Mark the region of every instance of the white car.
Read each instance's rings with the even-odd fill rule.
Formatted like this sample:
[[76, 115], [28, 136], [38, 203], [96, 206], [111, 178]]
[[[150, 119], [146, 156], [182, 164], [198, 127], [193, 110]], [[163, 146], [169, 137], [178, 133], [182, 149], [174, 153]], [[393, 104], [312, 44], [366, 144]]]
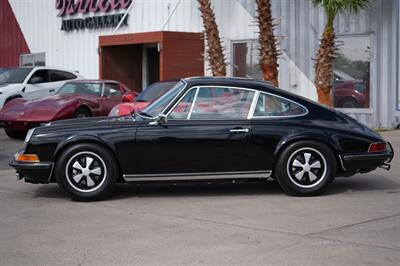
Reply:
[[9, 101], [16, 98], [36, 99], [50, 95], [58, 88], [62, 86], [66, 81], [84, 78], [79, 73], [62, 69], [47, 67], [22, 67], [20, 68], [12, 68], [2, 69], [0, 76], [0, 109]]

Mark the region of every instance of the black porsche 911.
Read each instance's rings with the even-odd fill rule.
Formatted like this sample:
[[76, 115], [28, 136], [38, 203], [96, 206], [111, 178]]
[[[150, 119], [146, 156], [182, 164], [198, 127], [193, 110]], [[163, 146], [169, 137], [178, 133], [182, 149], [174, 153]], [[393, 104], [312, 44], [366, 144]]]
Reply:
[[276, 88], [268, 83], [248, 79], [199, 77], [183, 79], [173, 88], [139, 113], [121, 117], [92, 118], [54, 122], [29, 131], [23, 148], [9, 164], [16, 169], [19, 178], [32, 183], [45, 183], [56, 182], [73, 199], [86, 201], [102, 199], [110, 193], [117, 182], [169, 181], [188, 180], [211, 180], [260, 179], [275, 178], [285, 192], [291, 195], [307, 196], [321, 194], [336, 177], [369, 172], [379, 167], [390, 169], [389, 163], [393, 157], [393, 148], [380, 135], [346, 115]]

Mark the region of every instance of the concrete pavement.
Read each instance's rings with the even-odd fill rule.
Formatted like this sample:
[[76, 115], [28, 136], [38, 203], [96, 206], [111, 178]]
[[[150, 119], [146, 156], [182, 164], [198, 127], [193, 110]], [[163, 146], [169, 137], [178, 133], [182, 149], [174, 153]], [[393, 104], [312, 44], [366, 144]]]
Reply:
[[[153, 264], [172, 265], [180, 264], [251, 265], [400, 265], [400, 161], [397, 153], [391, 171], [377, 170], [369, 174], [358, 175], [351, 178], [338, 178], [325, 196], [306, 198], [290, 197], [283, 194], [276, 182], [271, 181], [266, 184], [192, 185], [149, 185], [143, 186], [119, 185], [110, 200], [91, 203], [77, 203], [66, 198], [56, 185], [33, 185], [17, 181], [12, 170], [0, 170], [0, 265], [36, 265], [40, 264], [65, 265]], [[385, 137], [394, 143], [396, 151], [400, 151], [400, 130], [382, 133]]]

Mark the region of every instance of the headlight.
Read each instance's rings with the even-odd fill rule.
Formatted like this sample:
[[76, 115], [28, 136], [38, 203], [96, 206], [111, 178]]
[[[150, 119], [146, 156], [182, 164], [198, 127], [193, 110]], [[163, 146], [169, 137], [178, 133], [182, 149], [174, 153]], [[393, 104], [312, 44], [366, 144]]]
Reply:
[[25, 143], [26, 145], [29, 141], [35, 129], [35, 128], [31, 129], [30, 129], [27, 134], [25, 139]]

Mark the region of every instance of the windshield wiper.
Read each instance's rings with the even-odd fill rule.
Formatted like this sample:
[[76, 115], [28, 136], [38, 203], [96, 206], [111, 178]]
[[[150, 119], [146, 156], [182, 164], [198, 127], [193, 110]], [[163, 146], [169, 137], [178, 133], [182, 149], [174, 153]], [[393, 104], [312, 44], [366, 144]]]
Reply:
[[139, 111], [139, 115], [144, 116], [151, 118], [153, 118], [151, 115], [145, 112], [141, 111]]

